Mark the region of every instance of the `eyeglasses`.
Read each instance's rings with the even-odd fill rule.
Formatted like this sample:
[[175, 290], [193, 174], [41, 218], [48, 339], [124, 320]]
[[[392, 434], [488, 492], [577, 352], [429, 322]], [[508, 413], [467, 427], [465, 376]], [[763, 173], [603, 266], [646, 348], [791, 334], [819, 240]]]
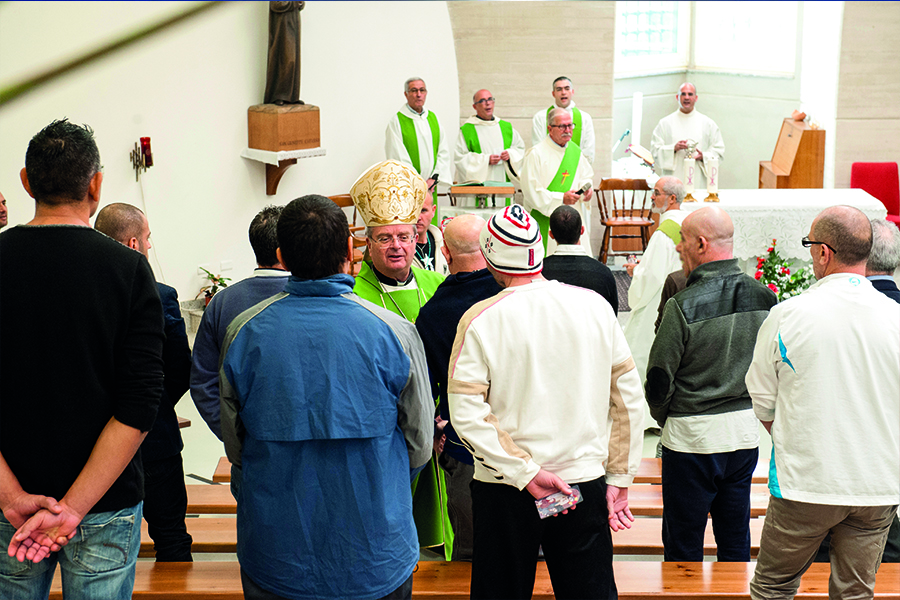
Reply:
[[553, 127], [558, 128], [562, 130], [570, 129], [574, 129], [575, 124], [569, 123], [571, 124], [554, 125], [550, 125], [550, 127]]
[[823, 245], [829, 249], [833, 254], [837, 254], [836, 250], [832, 247], [826, 243], [821, 241], [811, 241], [806, 235], [801, 241], [802, 246], [807, 248], [815, 244], [819, 244]]
[[427, 89], [423, 87], [424, 88], [409, 88], [406, 93], [411, 93], [413, 94], [421, 92], [422, 93], [427, 93]]
[[387, 246], [392, 244], [395, 239], [402, 245], [407, 245], [416, 241], [418, 235], [414, 234], [400, 234], [395, 236], [383, 234], [370, 239], [380, 246]]
[[483, 98], [475, 102], [475, 104], [481, 104], [489, 102], [493, 103], [496, 99], [493, 97], [489, 97], [487, 98]]

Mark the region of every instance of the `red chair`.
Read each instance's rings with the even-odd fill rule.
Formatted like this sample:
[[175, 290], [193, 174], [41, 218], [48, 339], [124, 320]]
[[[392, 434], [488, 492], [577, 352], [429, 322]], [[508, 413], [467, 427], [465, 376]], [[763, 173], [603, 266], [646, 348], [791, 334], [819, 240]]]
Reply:
[[900, 177], [898, 177], [898, 166], [897, 162], [871, 163], [860, 163], [852, 163], [850, 187], [864, 190], [882, 202], [887, 210], [887, 219], [900, 226]]

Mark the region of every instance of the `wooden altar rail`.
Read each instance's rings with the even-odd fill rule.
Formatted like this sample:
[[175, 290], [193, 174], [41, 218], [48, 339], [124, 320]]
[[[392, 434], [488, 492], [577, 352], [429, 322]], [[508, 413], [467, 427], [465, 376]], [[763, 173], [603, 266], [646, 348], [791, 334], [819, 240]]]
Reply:
[[[689, 598], [700, 600], [749, 599], [749, 582], [753, 575], [756, 563], [677, 563], [633, 561], [615, 561], [614, 567], [619, 600], [641, 600], [651, 596], [655, 598]], [[137, 566], [133, 598], [211, 600], [243, 600], [238, 561], [217, 562], [169, 563], [139, 562]], [[413, 597], [434, 600], [468, 600], [471, 562], [419, 562], [413, 578]], [[816, 562], [803, 576], [797, 598], [827, 598], [830, 565]], [[881, 564], [875, 587], [875, 598], [900, 598], [900, 564]], [[533, 598], [541, 600], [554, 598], [545, 562], [537, 565]], [[50, 600], [62, 600], [60, 575], [58, 569], [50, 593]]]

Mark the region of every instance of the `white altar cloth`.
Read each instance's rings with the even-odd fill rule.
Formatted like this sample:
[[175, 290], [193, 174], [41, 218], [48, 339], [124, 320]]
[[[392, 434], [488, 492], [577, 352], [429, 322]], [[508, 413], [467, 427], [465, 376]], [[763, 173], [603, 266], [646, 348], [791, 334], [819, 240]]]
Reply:
[[720, 189], [718, 193], [720, 200], [719, 204], [702, 202], [706, 192], [699, 190], [693, 194], [701, 200], [697, 202], [686, 202], [681, 205], [682, 210], [691, 211], [708, 206], [718, 206], [728, 212], [734, 224], [734, 256], [755, 266], [755, 257], [765, 255], [772, 242], [773, 238], [777, 239], [777, 249], [784, 259], [799, 259], [807, 264], [810, 260], [809, 249], [801, 246], [801, 239], [808, 234], [813, 219], [825, 208], [836, 205], [849, 205], [858, 208], [870, 218], [884, 218], [888, 212], [880, 201], [861, 189], [759, 189], [725, 190]]

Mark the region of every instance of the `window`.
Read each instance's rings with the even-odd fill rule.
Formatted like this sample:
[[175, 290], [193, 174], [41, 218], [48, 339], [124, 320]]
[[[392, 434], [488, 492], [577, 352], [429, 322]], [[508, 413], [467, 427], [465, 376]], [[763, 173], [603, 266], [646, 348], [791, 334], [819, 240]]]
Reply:
[[616, 41], [617, 47], [615, 69], [617, 75], [637, 74], [655, 71], [682, 69], [687, 67], [690, 36], [690, 2], [645, 1], [617, 1], [617, 14], [616, 23], [617, 37]]
[[799, 5], [796, 1], [715, 2], [661, 1], [617, 1], [615, 73], [617, 77], [649, 74], [677, 70], [703, 70], [772, 75], [793, 75], [795, 71]]

